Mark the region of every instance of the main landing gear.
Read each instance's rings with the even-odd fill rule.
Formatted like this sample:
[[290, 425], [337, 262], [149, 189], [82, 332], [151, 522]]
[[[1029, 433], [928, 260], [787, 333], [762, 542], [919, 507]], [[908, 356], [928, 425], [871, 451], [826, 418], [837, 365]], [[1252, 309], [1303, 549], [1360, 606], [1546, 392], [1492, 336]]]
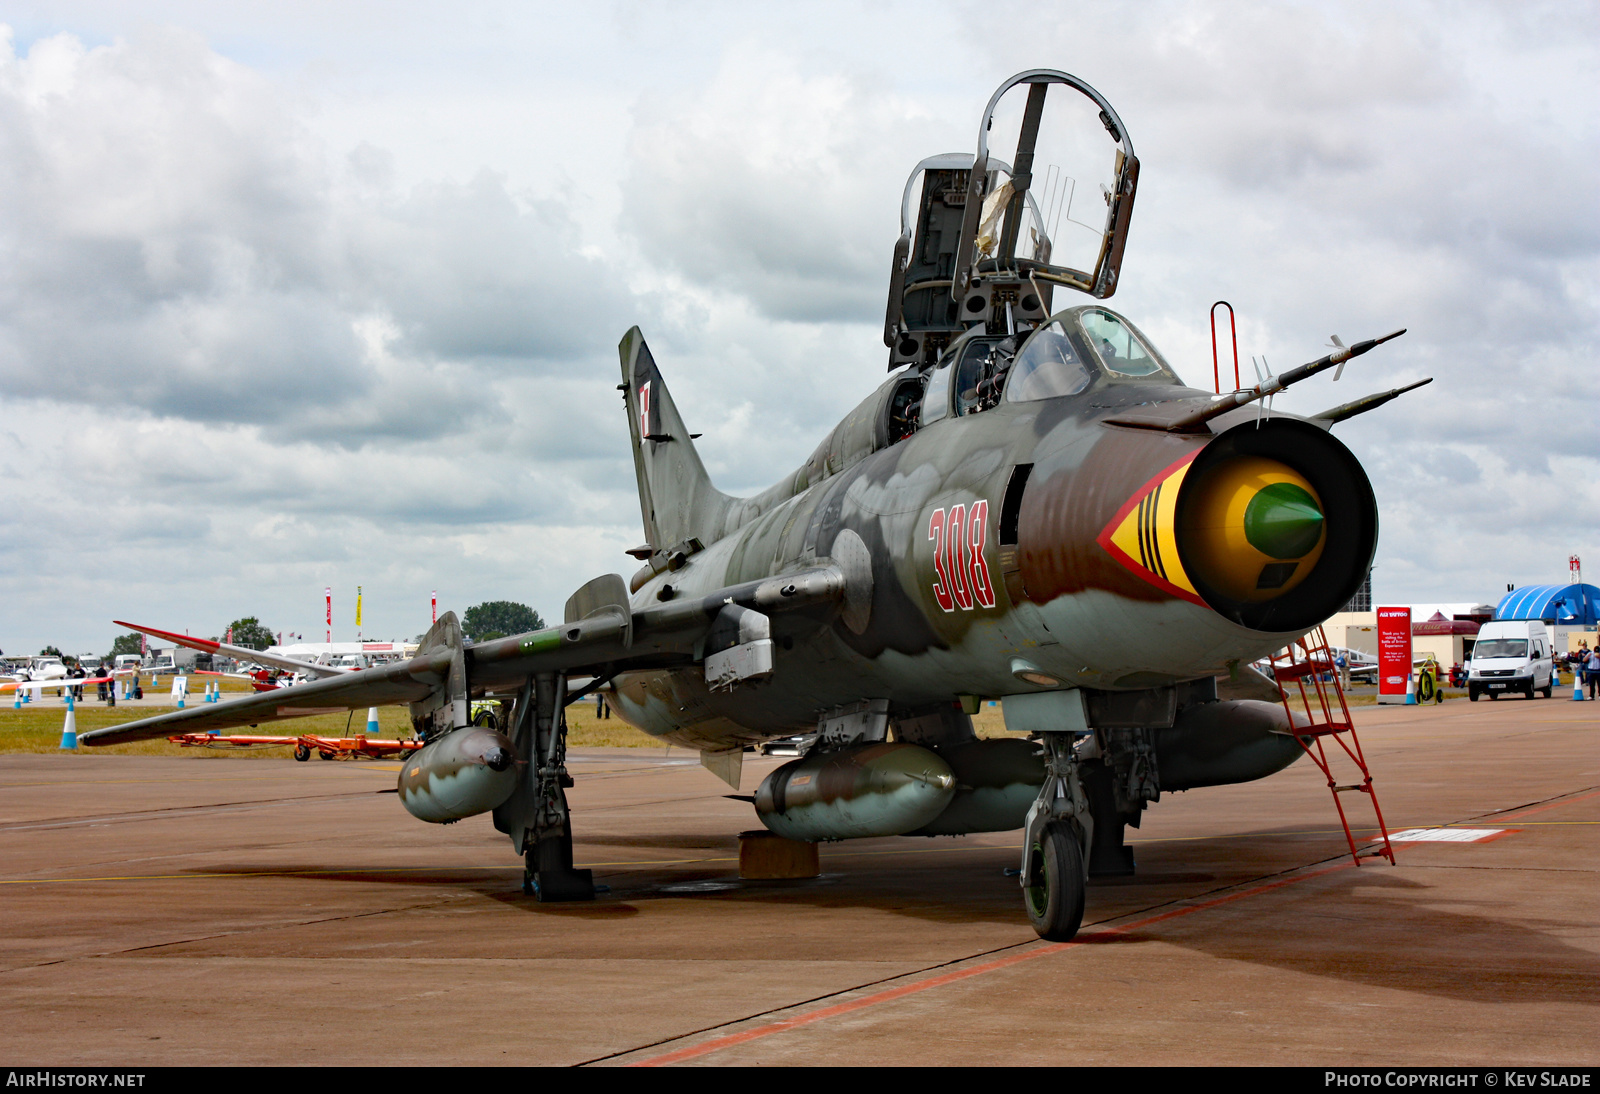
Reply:
[[592, 870], [574, 868], [569, 808], [564, 791], [574, 784], [566, 769], [565, 676], [553, 673], [541, 673], [529, 678], [516, 703], [512, 736], [522, 775], [512, 796], [493, 812], [496, 827], [511, 836], [514, 847], [525, 856], [523, 891], [543, 902], [585, 901], [595, 899]]

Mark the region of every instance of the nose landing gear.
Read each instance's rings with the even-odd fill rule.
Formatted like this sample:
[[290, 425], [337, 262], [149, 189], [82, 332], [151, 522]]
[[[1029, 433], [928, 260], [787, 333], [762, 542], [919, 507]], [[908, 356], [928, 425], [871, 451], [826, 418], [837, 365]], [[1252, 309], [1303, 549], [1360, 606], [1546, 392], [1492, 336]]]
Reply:
[[1029, 810], [1025, 830], [1024, 851], [1019, 878], [1030, 923], [1041, 938], [1059, 943], [1072, 939], [1080, 927], [1085, 907], [1088, 847], [1093, 837], [1094, 820], [1070, 732], [1050, 732], [1041, 735], [1046, 752], [1046, 775], [1037, 798]]

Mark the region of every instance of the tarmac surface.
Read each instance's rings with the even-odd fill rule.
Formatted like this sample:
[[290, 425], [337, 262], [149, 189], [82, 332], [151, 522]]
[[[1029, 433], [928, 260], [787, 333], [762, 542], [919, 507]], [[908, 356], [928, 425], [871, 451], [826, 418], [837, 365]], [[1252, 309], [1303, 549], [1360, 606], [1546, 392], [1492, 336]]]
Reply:
[[[520, 893], [521, 865], [485, 816], [441, 828], [412, 821], [392, 795], [396, 764], [71, 755], [0, 755], [0, 1056], [13, 1065], [350, 1064], [1034, 1064], [1593, 1065], [1600, 1061], [1600, 967], [1596, 827], [1600, 822], [1600, 705], [1555, 698], [1354, 711], [1389, 829], [1493, 829], [1488, 839], [1396, 843], [1398, 863], [1351, 863], [1328, 789], [1307, 761], [1262, 782], [1166, 796], [1129, 835], [1139, 858], [1137, 877], [1091, 882], [1084, 929], [1070, 945], [1040, 943], [1029, 928], [1014, 877], [1019, 835], [861, 841], [824, 846], [819, 880], [747, 883], [737, 880], [737, 832], [758, 826], [748, 808], [683, 750], [577, 750], [572, 758], [577, 859], [611, 889], [590, 905], [542, 905]], [[1375, 828], [1365, 797], [1342, 795], [1362, 839]], [[744, 791], [782, 760], [746, 757]]]

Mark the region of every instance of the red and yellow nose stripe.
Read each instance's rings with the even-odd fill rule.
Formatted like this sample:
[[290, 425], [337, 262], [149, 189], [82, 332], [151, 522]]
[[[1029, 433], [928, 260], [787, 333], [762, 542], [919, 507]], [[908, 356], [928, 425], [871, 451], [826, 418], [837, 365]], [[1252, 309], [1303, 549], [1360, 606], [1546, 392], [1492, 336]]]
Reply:
[[[1102, 546], [1140, 577], [1187, 600], [1204, 604], [1194, 578], [1210, 591], [1234, 601], [1259, 602], [1282, 596], [1303, 582], [1319, 560], [1326, 540], [1323, 504], [1314, 487], [1294, 469], [1278, 461], [1257, 456], [1237, 456], [1209, 467], [1185, 486], [1196, 452], [1163, 469], [1130, 498], [1098, 538]], [[1180, 489], [1185, 495], [1180, 519], [1178, 502]]]
[[1206, 606], [1181, 562], [1176, 535], [1176, 509], [1180, 489], [1195, 457], [1199, 454], [1197, 450], [1168, 466], [1151, 479], [1130, 498], [1106, 526], [1098, 538], [1098, 543], [1126, 567], [1145, 580], [1184, 599]]

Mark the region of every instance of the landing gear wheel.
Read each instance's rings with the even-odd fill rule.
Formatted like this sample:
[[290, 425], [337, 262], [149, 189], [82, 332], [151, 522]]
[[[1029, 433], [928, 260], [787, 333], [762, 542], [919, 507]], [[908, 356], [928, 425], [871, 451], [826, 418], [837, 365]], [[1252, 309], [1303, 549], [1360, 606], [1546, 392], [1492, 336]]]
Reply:
[[309, 760], [311, 750], [308, 746], [302, 745], [297, 745], [294, 750], [293, 755], [295, 760], [301, 762], [305, 762]]
[[1036, 884], [1024, 890], [1025, 903], [1031, 924], [1040, 937], [1049, 941], [1066, 942], [1075, 935], [1081, 923], [1085, 905], [1085, 879], [1079, 843], [1071, 827], [1062, 821], [1048, 822], [1030, 850]]

